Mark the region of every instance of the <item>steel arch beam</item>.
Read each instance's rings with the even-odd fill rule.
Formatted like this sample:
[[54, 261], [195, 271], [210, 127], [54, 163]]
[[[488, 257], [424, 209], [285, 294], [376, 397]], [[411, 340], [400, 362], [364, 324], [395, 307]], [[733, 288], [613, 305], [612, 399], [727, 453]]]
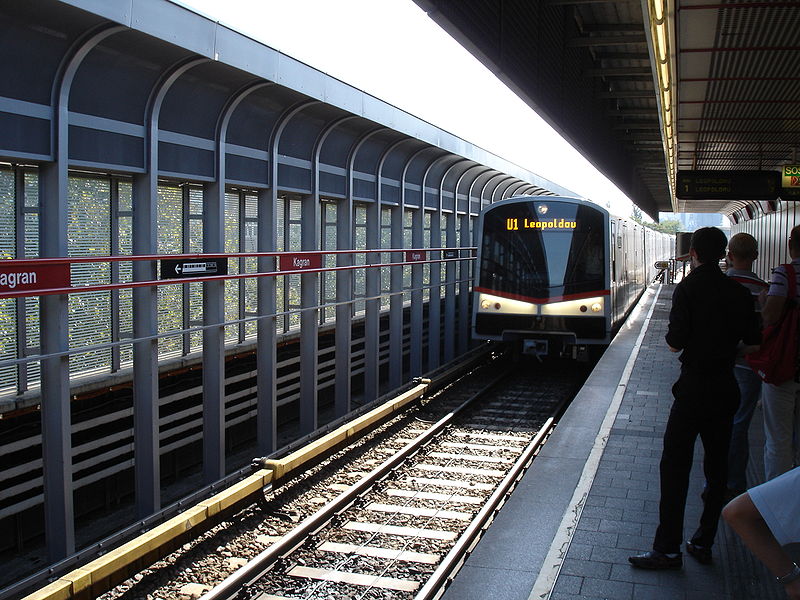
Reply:
[[[491, 193], [490, 200], [490, 204], [494, 204], [497, 201], [495, 197], [497, 192], [506, 181], [509, 181], [509, 186], [515, 177], [506, 175], [506, 176], [501, 178], [494, 187]], [[502, 193], [501, 196], [502, 199]]]
[[[444, 363], [448, 363], [455, 358], [456, 328], [456, 286], [457, 262], [447, 262], [445, 269], [445, 277], [446, 281], [445, 294], [444, 343]], [[456, 233], [458, 187], [465, 174], [473, 167], [469, 167], [456, 180], [453, 191], [454, 197], [453, 213], [447, 215], [446, 238], [446, 246], [451, 248], [457, 246]], [[439, 191], [441, 208], [444, 191], [444, 184], [451, 171], [464, 162], [473, 162], [468, 159], [462, 159], [452, 164], [444, 173], [441, 180]]]
[[[75, 551], [72, 465], [71, 416], [69, 369], [69, 359], [67, 354], [41, 360], [41, 416], [45, 533], [48, 557], [51, 563], [64, 558]], [[50, 130], [53, 161], [42, 165], [40, 173], [39, 257], [68, 256], [69, 95], [77, 72], [87, 55], [105, 39], [125, 29], [121, 26], [104, 24], [86, 32], [65, 53], [54, 78], [51, 92], [52, 120]], [[41, 353], [45, 356], [66, 351], [69, 347], [68, 332], [68, 295], [53, 295], [40, 298], [40, 325]]]
[[[320, 302], [320, 275], [317, 273], [301, 274], [301, 306], [300, 351], [300, 378], [301, 434], [308, 434], [318, 427], [318, 397], [317, 393], [318, 373], [318, 333], [320, 318], [318, 306]], [[301, 249], [305, 251], [320, 251], [320, 236], [321, 210], [319, 194], [320, 164], [320, 155], [325, 142], [331, 133], [343, 123], [355, 119], [356, 115], [348, 115], [334, 120], [325, 126], [318, 135], [312, 148], [311, 165], [312, 172], [311, 193], [302, 203]]]
[[[364, 402], [368, 403], [376, 399], [380, 393], [379, 371], [380, 367], [380, 345], [379, 341], [381, 296], [381, 277], [382, 269], [371, 268], [366, 271], [366, 294], [368, 299], [365, 304], [365, 356], [364, 387]], [[367, 219], [367, 248], [372, 249], [379, 249], [381, 244], [382, 193], [381, 188], [381, 170], [388, 154], [409, 138], [403, 138], [390, 144], [381, 153], [376, 164], [375, 172], [376, 182], [375, 202]], [[381, 260], [381, 255], [377, 253], [370, 253], [367, 257], [367, 264], [378, 264]], [[374, 134], [389, 130], [386, 128], [374, 130]]]
[[[336, 273], [336, 297], [337, 301], [336, 312], [335, 339], [336, 354], [335, 361], [336, 368], [335, 387], [335, 415], [342, 416], [349, 412], [351, 405], [352, 383], [352, 322], [354, 306], [353, 270], [345, 269]], [[346, 165], [346, 191], [343, 210], [337, 210], [337, 248], [341, 250], [354, 250], [353, 228], [353, 199], [354, 163], [359, 151], [370, 138], [385, 128], [380, 126], [363, 133], [349, 149]], [[354, 265], [352, 253], [337, 255], [337, 266], [350, 266]]]
[[[410, 327], [409, 372], [410, 377], [420, 376], [422, 372], [423, 302], [423, 294], [421, 289], [423, 277], [423, 265], [414, 263], [411, 267], [411, 289]], [[422, 154], [431, 150], [431, 146], [425, 145], [409, 156], [403, 167], [401, 178], [401, 191], [400, 195], [401, 201], [400, 221], [401, 227], [404, 220], [403, 215], [405, 208], [406, 187], [408, 171], [413, 161]], [[423, 238], [424, 190], [421, 196], [420, 206], [412, 216], [412, 247], [422, 247]]]
[[[430, 283], [428, 320], [429, 324], [428, 331], [428, 359], [427, 370], [432, 371], [440, 365], [441, 361], [440, 351], [442, 330], [441, 315], [441, 263], [429, 264]], [[435, 221], [431, 224], [430, 247], [437, 248], [442, 247], [441, 219], [442, 215], [442, 189], [444, 178], [452, 166], [444, 170], [437, 185], [437, 209], [435, 213]], [[453, 154], [445, 153], [432, 161], [424, 173], [422, 180], [422, 202], [424, 211], [426, 182], [429, 174], [436, 164], [447, 159], [453, 160]], [[429, 252], [429, 260], [442, 257], [442, 251]], [[455, 161], [455, 165], [462, 161]]]
[[[225, 440], [225, 332], [222, 324], [225, 320], [224, 299], [225, 282], [221, 281], [203, 282], [203, 350], [202, 354], [203, 410], [203, 479], [207, 485], [224, 478], [226, 471]], [[220, 110], [215, 128], [215, 180], [203, 186], [203, 252], [222, 253], [225, 249], [225, 209], [226, 153], [225, 148], [228, 126], [234, 112], [243, 100], [252, 93], [272, 84], [262, 80], [252, 80], [230, 95]]]
[[[259, 452], [266, 456], [275, 451], [277, 444], [277, 419], [276, 408], [277, 376], [276, 323], [276, 277], [259, 277], [257, 285], [257, 309], [260, 316], [257, 322], [257, 442]], [[304, 109], [319, 102], [315, 100], [304, 100], [287, 107], [276, 120], [269, 134], [269, 162], [268, 189], [258, 191], [258, 209], [259, 223], [257, 235], [258, 252], [275, 252], [277, 244], [276, 236], [278, 189], [278, 149], [283, 131], [290, 120]], [[271, 257], [258, 257], [258, 269], [260, 273], [275, 270], [275, 259]]]
[[[136, 515], [143, 518], [159, 510], [161, 504], [160, 481], [159, 404], [158, 375], [158, 344], [157, 289], [153, 287], [137, 287], [132, 290], [133, 324], [134, 340], [133, 354], [134, 455]], [[132, 187], [133, 217], [133, 254], [152, 255], [157, 253], [158, 156], [160, 112], [165, 98], [172, 85], [185, 73], [209, 59], [190, 57], [179, 61], [167, 68], [151, 89], [145, 108], [144, 173], [134, 175]], [[153, 261], [134, 261], [132, 267], [133, 281], [150, 281], [156, 279], [156, 267]]]

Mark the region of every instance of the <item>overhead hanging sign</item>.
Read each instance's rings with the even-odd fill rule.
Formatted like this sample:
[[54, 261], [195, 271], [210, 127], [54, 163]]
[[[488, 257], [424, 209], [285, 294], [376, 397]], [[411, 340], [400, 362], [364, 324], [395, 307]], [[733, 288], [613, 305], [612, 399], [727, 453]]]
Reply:
[[780, 188], [780, 175], [778, 171], [756, 170], [749, 171], [705, 170], [678, 170], [677, 175], [676, 195], [678, 199], [693, 200], [737, 200], [744, 201], [749, 200], [756, 201], [778, 199]]
[[228, 271], [227, 259], [223, 258], [215, 259], [160, 259], [160, 279], [190, 278], [220, 275], [227, 275]]
[[781, 186], [780, 197], [784, 200], [800, 200], [800, 165], [784, 165], [781, 170]]
[[783, 188], [800, 188], [800, 165], [784, 165], [782, 168], [782, 179], [781, 183]]

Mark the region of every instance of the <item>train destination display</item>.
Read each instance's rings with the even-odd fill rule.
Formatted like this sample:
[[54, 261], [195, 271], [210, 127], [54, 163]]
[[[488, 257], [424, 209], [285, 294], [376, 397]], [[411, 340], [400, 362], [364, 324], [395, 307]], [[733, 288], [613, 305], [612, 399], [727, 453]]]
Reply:
[[568, 231], [575, 229], [577, 226], [577, 221], [573, 221], [561, 218], [559, 219], [554, 218], [549, 220], [538, 220], [526, 218], [506, 218], [506, 230], [513, 231], [531, 229], [542, 229]]

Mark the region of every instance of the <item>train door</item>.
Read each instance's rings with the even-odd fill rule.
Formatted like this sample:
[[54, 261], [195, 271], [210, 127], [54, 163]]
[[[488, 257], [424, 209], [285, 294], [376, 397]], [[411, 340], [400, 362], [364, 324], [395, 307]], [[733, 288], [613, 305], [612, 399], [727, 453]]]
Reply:
[[609, 250], [610, 262], [610, 295], [609, 299], [611, 304], [610, 307], [610, 315], [612, 323], [617, 321], [617, 313], [616, 315], [618, 285], [617, 280], [617, 246], [618, 224], [616, 220], [612, 218], [610, 221], [610, 246]]
[[619, 305], [622, 312], [628, 304], [629, 300], [629, 287], [630, 283], [629, 278], [629, 270], [628, 251], [630, 247], [628, 227], [626, 222], [622, 222], [622, 235], [620, 236], [622, 241], [622, 246], [621, 250], [622, 254], [621, 261], [622, 300]]

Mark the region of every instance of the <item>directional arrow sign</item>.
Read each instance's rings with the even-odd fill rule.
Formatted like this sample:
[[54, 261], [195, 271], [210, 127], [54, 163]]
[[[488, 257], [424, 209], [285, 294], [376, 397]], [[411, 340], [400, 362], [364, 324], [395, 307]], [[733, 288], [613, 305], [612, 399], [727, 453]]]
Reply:
[[160, 259], [160, 266], [161, 279], [189, 278], [218, 275], [226, 275], [228, 271], [227, 259], [221, 258], [215, 259], [194, 260], [184, 259]]

